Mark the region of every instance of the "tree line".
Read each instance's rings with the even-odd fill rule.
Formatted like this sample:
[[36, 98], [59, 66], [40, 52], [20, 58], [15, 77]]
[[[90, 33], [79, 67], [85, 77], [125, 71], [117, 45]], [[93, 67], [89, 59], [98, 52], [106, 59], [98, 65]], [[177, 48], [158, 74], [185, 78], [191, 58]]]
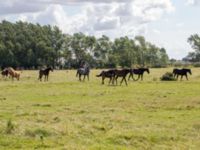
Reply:
[[167, 66], [169, 62], [169, 58], [164, 48], [161, 48], [145, 40], [144, 36], [137, 36], [133, 39], [127, 37], [123, 37], [117, 38], [113, 40], [108, 37], [104, 35], [98, 38], [94, 36], [86, 35], [82, 33], [76, 33], [72, 35], [65, 34], [56, 26], [34, 24], [20, 21], [15, 23], [12, 23], [4, 20], [0, 24], [0, 65], [2, 68], [8, 66], [30, 68], [37, 68], [43, 66], [50, 66], [62, 68], [75, 68], [79, 67], [82, 63], [87, 62], [91, 67], [98, 68], [113, 68], [118, 66], [125, 67], [131, 67], [135, 65], [154, 67], [163, 67]]

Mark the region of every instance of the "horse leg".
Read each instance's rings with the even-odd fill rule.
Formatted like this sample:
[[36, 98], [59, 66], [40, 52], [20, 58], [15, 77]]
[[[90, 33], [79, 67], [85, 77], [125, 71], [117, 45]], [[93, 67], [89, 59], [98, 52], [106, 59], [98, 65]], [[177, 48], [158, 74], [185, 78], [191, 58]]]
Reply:
[[177, 81], [179, 77], [179, 76], [178, 74], [176, 77]]
[[143, 81], [143, 73], [141, 76], [141, 81]]
[[105, 77], [103, 75], [102, 77], [102, 84], [104, 84], [104, 81]]
[[42, 81], [42, 79], [43, 75], [39, 75], [39, 80]]
[[131, 76], [134, 81], [133, 77], [133, 73], [130, 73], [128, 80], [130, 80]]
[[122, 79], [120, 83], [120, 87], [122, 85], [124, 78], [123, 76]]
[[10, 77], [12, 78], [12, 81], [14, 81], [14, 76]]
[[128, 85], [126, 79], [126, 77], [124, 77], [124, 78], [126, 85], [127, 87]]
[[89, 73], [87, 76], [89, 82]]
[[138, 80], [141, 80], [141, 75], [139, 73], [138, 77]]
[[114, 85], [114, 83], [115, 77], [113, 75], [111, 78], [112, 82], [112, 85]]
[[85, 79], [86, 75], [84, 75], [83, 81], [85, 81]]
[[79, 81], [81, 81], [81, 74], [79, 74]]
[[108, 84], [110, 85], [111, 80], [111, 76], [109, 79], [110, 79]]
[[117, 82], [118, 76], [116, 76], [115, 78], [116, 86], [118, 83]]
[[187, 80], [188, 80], [187, 74], [185, 75]]
[[182, 82], [183, 75], [181, 75], [181, 80]]

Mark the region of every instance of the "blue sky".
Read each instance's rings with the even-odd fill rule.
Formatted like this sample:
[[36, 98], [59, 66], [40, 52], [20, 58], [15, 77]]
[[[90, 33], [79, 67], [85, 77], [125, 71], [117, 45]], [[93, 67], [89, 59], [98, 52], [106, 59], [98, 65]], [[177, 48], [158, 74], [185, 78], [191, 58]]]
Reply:
[[108, 36], [112, 39], [122, 36], [128, 36], [132, 38], [137, 35], [143, 35], [149, 41], [161, 47], [165, 47], [171, 59], [172, 58], [180, 59], [186, 56], [189, 51], [192, 51], [191, 46], [187, 43], [187, 39], [191, 34], [200, 33], [200, 22], [197, 15], [200, 14], [200, 0], [100, 0], [102, 1], [96, 0], [7, 0], [5, 1], [0, 1], [0, 20], [6, 20], [14, 22], [21, 20], [35, 23], [56, 25], [59, 26], [62, 31], [66, 33], [72, 34], [76, 32], [82, 32], [89, 35], [94, 35], [98, 37], [104, 34]]

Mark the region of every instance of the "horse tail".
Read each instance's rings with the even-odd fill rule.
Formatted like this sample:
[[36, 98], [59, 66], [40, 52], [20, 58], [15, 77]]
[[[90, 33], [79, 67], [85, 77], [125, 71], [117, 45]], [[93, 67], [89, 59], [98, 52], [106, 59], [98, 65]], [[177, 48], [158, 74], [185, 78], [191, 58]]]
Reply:
[[39, 74], [38, 79], [39, 81], [41, 77], [41, 70], [39, 70]]
[[79, 74], [79, 70], [78, 68], [76, 75], [77, 78]]
[[21, 79], [20, 78], [20, 73], [18, 73], [17, 76], [17, 80]]

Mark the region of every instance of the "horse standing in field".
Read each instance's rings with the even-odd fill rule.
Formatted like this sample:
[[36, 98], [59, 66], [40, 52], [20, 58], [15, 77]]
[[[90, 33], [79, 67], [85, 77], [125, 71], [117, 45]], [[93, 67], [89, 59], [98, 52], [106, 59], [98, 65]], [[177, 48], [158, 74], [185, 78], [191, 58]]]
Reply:
[[42, 81], [42, 77], [45, 76], [44, 81], [48, 81], [49, 72], [52, 71], [53, 73], [53, 68], [52, 67], [48, 67], [45, 69], [40, 69], [39, 72], [39, 76], [38, 80]]
[[[132, 69], [132, 70], [129, 76], [128, 80], [130, 80], [131, 76], [133, 80], [136, 81], [140, 79], [143, 80], [143, 76], [144, 72], [147, 72], [149, 74], [150, 73], [149, 68], [140, 68], [136, 69]], [[134, 74], [139, 76], [138, 77], [137, 79], [134, 79], [133, 74], [134, 76]]]
[[6, 67], [4, 70], [3, 69], [1, 73], [3, 78], [7, 78], [9, 74], [8, 69]]
[[105, 78], [109, 78], [110, 79], [109, 82], [109, 86], [112, 80], [112, 84], [114, 84], [115, 71], [117, 70], [109, 70], [107, 71], [103, 71], [98, 75], [95, 76], [98, 77], [102, 77], [102, 84], [104, 84], [104, 82]]
[[116, 70], [113, 72], [115, 72], [115, 76], [114, 79], [116, 82], [116, 86], [117, 84], [117, 80], [120, 76], [122, 79], [120, 83], [120, 86], [123, 82], [124, 80], [125, 82], [125, 84], [128, 85], [126, 79], [127, 74], [130, 73], [131, 73], [132, 70], [130, 69], [124, 69], [120, 70]]
[[173, 73], [175, 78], [178, 80], [179, 74], [181, 77], [181, 81], [184, 75], [188, 81], [188, 79], [187, 73], [189, 73], [191, 76], [192, 74], [191, 69], [187, 69], [183, 68], [184, 69], [179, 69], [175, 68], [174, 70], [173, 68]]
[[15, 77], [18, 81], [20, 78], [20, 72], [19, 71], [15, 71], [12, 67], [8, 67], [8, 69], [7, 67], [8, 73], [11, 77], [13, 81], [14, 79]]
[[77, 71], [76, 77], [79, 77], [79, 81], [83, 81], [81, 79], [82, 74], [84, 76], [83, 80], [84, 82], [86, 75], [88, 79], [89, 82], [89, 76], [90, 70], [89, 66], [84, 66], [83, 68], [79, 68]]

